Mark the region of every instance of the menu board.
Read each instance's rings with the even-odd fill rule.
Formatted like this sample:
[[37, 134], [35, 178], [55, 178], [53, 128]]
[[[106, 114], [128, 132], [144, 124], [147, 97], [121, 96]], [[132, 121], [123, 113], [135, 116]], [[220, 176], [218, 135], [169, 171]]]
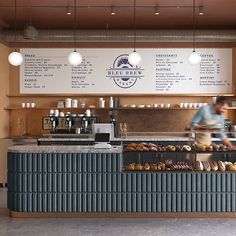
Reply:
[[206, 48], [196, 49], [202, 58], [201, 63], [197, 65], [193, 65], [187, 60], [192, 50], [185, 48], [172, 49], [160, 48], [144, 48], [136, 50], [142, 55], [142, 63], [138, 66], [129, 65], [128, 58], [129, 53], [132, 52], [132, 48], [88, 48], [78, 49], [84, 59], [79, 66], [71, 66], [68, 62], [68, 55], [74, 49], [20, 49], [25, 61], [20, 67], [20, 93], [33, 94], [53, 93], [104, 94], [193, 94], [210, 93], [214, 94], [225, 93], [232, 93], [232, 49], [216, 49]]

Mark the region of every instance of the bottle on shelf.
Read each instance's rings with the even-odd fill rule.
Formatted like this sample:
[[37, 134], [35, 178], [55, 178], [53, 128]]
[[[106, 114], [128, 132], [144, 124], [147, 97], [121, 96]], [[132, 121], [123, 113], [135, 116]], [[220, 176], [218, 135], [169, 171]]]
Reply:
[[123, 137], [126, 138], [127, 138], [127, 124], [125, 123], [123, 123]]
[[113, 97], [110, 97], [109, 100], [109, 108], [113, 108], [114, 104], [113, 101]]

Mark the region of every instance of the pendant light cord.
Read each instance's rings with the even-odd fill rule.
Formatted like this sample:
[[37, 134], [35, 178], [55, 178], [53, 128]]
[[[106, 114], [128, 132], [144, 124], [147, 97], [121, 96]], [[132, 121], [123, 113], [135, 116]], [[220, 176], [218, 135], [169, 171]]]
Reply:
[[75, 50], [73, 51], [76, 51], [76, 45], [77, 47], [76, 42], [76, 36], [77, 22], [77, 11], [76, 7], [77, 9], [76, 0], [74, 0], [74, 46]]
[[133, 44], [134, 48], [134, 52], [136, 52], [136, 0], [134, 0], [133, 16], [134, 18], [133, 19], [133, 23], [134, 37], [134, 46]]
[[195, 52], [195, 41], [196, 31], [195, 33], [196, 29], [196, 24], [195, 9], [195, 0], [193, 0], [193, 52]]
[[17, 4], [16, 0], [15, 1], [14, 14], [14, 40], [16, 44], [16, 19], [17, 9], [16, 4]]

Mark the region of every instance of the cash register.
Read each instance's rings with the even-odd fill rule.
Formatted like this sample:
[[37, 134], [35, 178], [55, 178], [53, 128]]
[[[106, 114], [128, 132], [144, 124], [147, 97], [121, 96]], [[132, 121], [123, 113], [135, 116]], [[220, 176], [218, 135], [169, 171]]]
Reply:
[[98, 148], [111, 148], [111, 145], [109, 144], [110, 140], [110, 133], [95, 133], [95, 146], [93, 147]]

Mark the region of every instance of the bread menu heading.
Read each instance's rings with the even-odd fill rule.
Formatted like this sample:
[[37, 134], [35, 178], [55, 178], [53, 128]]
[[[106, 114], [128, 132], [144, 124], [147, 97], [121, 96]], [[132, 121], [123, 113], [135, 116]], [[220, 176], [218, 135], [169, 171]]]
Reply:
[[21, 52], [24, 57], [24, 62], [20, 67], [20, 93], [26, 93], [30, 94], [37, 93], [41, 94], [46, 93], [65, 93], [92, 94], [96, 93], [105, 94], [178, 94], [211, 93], [215, 94], [224, 93], [232, 93], [232, 49], [215, 49], [205, 48], [196, 50], [201, 55], [202, 59], [199, 65], [192, 65], [187, 61], [192, 49], [175, 49], [143, 48], [138, 50], [142, 57], [142, 63], [138, 66], [133, 66], [128, 63], [128, 55], [133, 49], [118, 49], [111, 48], [97, 49], [85, 48], [77, 50], [83, 55], [83, 62], [78, 66], [74, 67], [69, 64], [67, 58], [72, 49], [22, 49]]

